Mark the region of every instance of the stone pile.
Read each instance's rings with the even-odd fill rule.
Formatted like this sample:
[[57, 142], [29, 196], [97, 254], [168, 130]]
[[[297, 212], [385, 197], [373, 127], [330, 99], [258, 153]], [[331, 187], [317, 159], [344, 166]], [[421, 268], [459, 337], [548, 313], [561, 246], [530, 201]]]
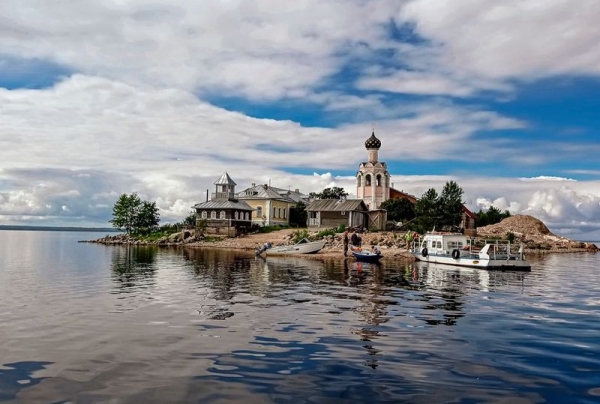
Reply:
[[590, 251], [597, 251], [598, 247], [593, 243], [577, 241], [553, 234], [542, 221], [531, 216], [527, 215], [514, 215], [503, 220], [499, 223], [487, 226], [477, 228], [478, 237], [489, 237], [506, 239], [511, 232], [514, 235], [515, 243], [521, 243], [524, 245], [526, 252], [532, 253], [539, 252], [567, 252]]

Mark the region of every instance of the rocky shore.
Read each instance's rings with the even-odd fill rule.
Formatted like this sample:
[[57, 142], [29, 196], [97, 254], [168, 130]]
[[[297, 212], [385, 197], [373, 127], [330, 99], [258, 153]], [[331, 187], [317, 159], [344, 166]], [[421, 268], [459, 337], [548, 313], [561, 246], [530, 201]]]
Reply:
[[[478, 228], [478, 236], [484, 238], [506, 238], [511, 232], [515, 243], [524, 245], [526, 254], [560, 253], [579, 252], [595, 252], [599, 250], [595, 244], [571, 240], [564, 237], [553, 235], [542, 222], [530, 216], [516, 215], [503, 220], [497, 224]], [[184, 230], [158, 240], [150, 242], [135, 240], [124, 234], [109, 236], [89, 242], [111, 245], [118, 245], [123, 244], [138, 245], [176, 246], [235, 249], [253, 251], [267, 241], [275, 245], [290, 244], [295, 229], [285, 229], [268, 233], [258, 233], [236, 238], [226, 238], [204, 237], [193, 230]], [[413, 259], [407, 250], [403, 232], [368, 232], [361, 234], [363, 245], [368, 247], [378, 245], [385, 258], [404, 258]], [[326, 245], [319, 253], [308, 258], [324, 259], [342, 257], [343, 248], [342, 233], [326, 237]]]

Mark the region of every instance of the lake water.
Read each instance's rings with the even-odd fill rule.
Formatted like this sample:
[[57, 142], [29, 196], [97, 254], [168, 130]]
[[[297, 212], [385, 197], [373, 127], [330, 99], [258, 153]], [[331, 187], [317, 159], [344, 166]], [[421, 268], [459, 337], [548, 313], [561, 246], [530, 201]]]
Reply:
[[247, 403], [600, 403], [600, 254], [578, 254], [531, 257], [532, 272], [493, 272], [436, 267], [401, 261], [387, 261], [378, 266], [341, 260], [327, 263], [299, 258], [256, 259], [251, 253], [217, 250], [133, 248], [76, 243], [105, 234], [60, 232], [0, 231], [0, 402], [49, 403], [146, 403], [150, 402]]

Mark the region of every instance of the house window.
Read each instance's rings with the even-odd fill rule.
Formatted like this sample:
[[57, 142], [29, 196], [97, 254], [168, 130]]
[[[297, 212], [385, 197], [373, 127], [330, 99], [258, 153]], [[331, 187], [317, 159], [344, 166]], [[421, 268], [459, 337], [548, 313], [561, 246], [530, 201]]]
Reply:
[[257, 217], [261, 218], [263, 215], [262, 211], [262, 207], [260, 206], [259, 205], [256, 209], [256, 217]]
[[283, 218], [286, 219], [286, 208], [284, 208], [283, 211]]
[[341, 211], [341, 215], [344, 216], [345, 216], [346, 212], [345, 211]]
[[206, 219], [207, 217], [207, 211], [202, 211], [201, 215], [202, 219]]
[[251, 215], [247, 212], [244, 212], [244, 220], [248, 220], [249, 219], [249, 215]]
[[217, 216], [216, 211], [211, 211], [211, 219], [216, 219]]
[[316, 219], [317, 217], [318, 212], [314, 211], [310, 211], [309, 213], [309, 217], [312, 219]]
[[281, 208], [278, 208], [278, 218], [282, 218], [282, 213]]
[[364, 185], [368, 186], [371, 186], [371, 177], [368, 173], [365, 178], [365, 182], [366, 184]]
[[235, 220], [238, 220], [239, 216], [239, 212], [237, 211], [236, 210], [234, 214]]
[[273, 211], [273, 218], [277, 217], [276, 216], [276, 209], [274, 206]]
[[220, 214], [220, 219], [225, 219], [226, 217], [226, 213], [225, 211], [221, 211]]

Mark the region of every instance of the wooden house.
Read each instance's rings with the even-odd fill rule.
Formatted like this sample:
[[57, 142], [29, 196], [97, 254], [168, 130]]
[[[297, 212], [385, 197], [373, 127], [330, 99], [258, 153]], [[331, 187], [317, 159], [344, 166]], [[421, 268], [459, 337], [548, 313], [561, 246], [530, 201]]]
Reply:
[[203, 221], [206, 223], [206, 232], [210, 234], [224, 235], [233, 237], [249, 231], [252, 221], [252, 213], [255, 210], [244, 201], [238, 200], [235, 196], [235, 186], [237, 185], [226, 172], [215, 182], [215, 192], [211, 194], [211, 199], [193, 206], [196, 212], [196, 221], [197, 225]]
[[330, 228], [336, 228], [343, 224], [347, 227], [357, 227], [361, 226], [365, 228], [369, 227], [369, 210], [363, 199], [319, 199], [310, 202], [306, 208], [308, 216], [307, 225], [310, 228], [319, 228], [323, 227]]

